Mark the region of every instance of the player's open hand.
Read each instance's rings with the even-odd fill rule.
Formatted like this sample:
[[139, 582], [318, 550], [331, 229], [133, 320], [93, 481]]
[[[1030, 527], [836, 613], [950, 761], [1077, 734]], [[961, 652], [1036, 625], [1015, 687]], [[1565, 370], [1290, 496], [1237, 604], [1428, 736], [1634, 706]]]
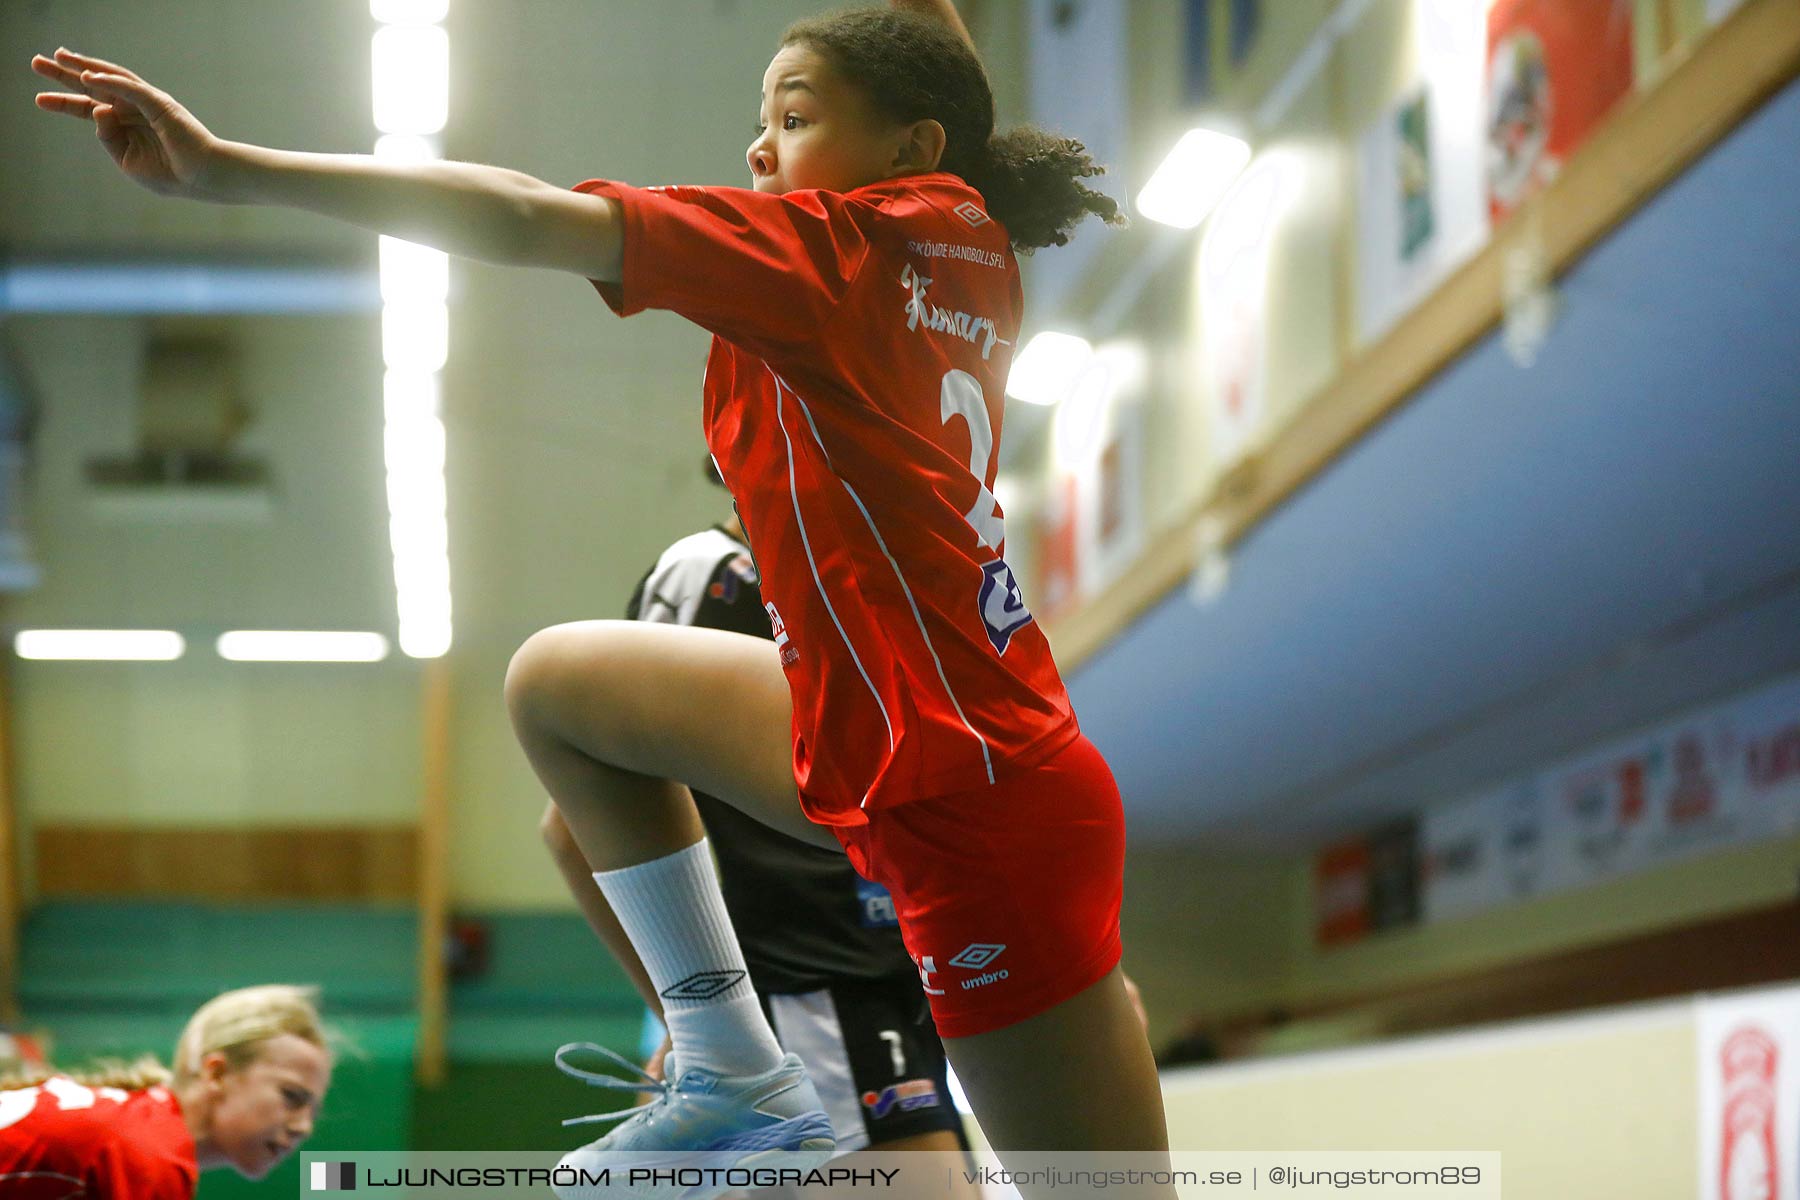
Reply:
[[59, 48], [53, 57], [33, 56], [32, 70], [68, 90], [37, 93], [36, 104], [45, 111], [93, 121], [101, 145], [131, 180], [159, 194], [214, 199], [206, 185], [209, 170], [218, 156], [218, 140], [179, 103], [123, 66]]

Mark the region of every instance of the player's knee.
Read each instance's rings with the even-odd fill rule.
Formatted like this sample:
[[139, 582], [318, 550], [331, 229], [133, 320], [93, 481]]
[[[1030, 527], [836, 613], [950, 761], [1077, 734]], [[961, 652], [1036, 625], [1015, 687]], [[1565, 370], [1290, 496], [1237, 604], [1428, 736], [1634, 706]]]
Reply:
[[509, 663], [504, 682], [504, 698], [515, 727], [535, 723], [555, 697], [557, 680], [569, 648], [565, 626], [553, 626], [534, 633], [515, 652]]
[[630, 719], [620, 697], [612, 665], [619, 657], [622, 622], [580, 622], [546, 628], [530, 636], [513, 655], [508, 667], [504, 687], [505, 701], [515, 730], [527, 748], [546, 739], [575, 745], [584, 753], [605, 762], [620, 762], [621, 747], [629, 743]]
[[546, 806], [539, 822], [539, 834], [544, 844], [554, 853], [561, 851], [573, 845], [573, 837], [554, 802], [549, 802]]

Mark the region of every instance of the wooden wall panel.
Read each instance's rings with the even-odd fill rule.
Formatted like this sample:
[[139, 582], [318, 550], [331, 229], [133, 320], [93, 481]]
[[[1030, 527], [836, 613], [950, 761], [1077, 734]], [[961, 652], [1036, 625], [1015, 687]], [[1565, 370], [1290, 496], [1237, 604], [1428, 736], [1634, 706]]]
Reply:
[[37, 895], [44, 899], [75, 897], [258, 900], [414, 901], [417, 893], [417, 832], [413, 826], [304, 827], [125, 827], [105, 825], [44, 825], [36, 830]]

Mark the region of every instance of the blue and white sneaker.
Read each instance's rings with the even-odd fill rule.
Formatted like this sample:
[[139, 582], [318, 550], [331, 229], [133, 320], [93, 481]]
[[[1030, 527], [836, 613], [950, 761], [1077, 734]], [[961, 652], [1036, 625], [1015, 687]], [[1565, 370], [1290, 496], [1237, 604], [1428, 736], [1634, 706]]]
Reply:
[[[600, 1139], [565, 1155], [558, 1165], [599, 1178], [604, 1170], [607, 1184], [576, 1183], [552, 1186], [560, 1200], [585, 1200], [646, 1195], [672, 1196], [666, 1184], [660, 1189], [631, 1185], [630, 1168], [706, 1167], [705, 1176], [719, 1180], [681, 1192], [682, 1200], [704, 1200], [731, 1189], [723, 1177], [725, 1168], [767, 1166], [810, 1168], [830, 1159], [836, 1136], [799, 1058], [790, 1053], [772, 1070], [751, 1076], [723, 1075], [698, 1068], [679, 1073], [673, 1052], [665, 1058], [665, 1071], [672, 1084], [654, 1078], [617, 1052], [592, 1043], [571, 1043], [558, 1049], [555, 1062], [561, 1071], [592, 1086], [655, 1093], [648, 1102], [622, 1111], [568, 1119], [565, 1125], [619, 1120], [623, 1122]], [[622, 1078], [581, 1069], [566, 1060], [577, 1050], [596, 1053], [635, 1078]]]

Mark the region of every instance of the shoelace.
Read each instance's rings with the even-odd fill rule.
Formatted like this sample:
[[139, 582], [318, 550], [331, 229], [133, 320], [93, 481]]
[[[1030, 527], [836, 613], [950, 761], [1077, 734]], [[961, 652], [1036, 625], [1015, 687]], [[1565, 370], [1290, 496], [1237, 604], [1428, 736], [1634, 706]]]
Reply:
[[[664, 1081], [654, 1078], [635, 1063], [609, 1048], [590, 1042], [564, 1044], [555, 1054], [555, 1065], [565, 1074], [591, 1086], [636, 1092], [651, 1091], [659, 1093], [648, 1102], [627, 1109], [566, 1119], [561, 1123], [565, 1126], [620, 1121], [656, 1106], [666, 1097], [669, 1087]], [[590, 1051], [638, 1077], [631, 1079], [586, 1070], [567, 1062], [564, 1057], [578, 1051]]]

